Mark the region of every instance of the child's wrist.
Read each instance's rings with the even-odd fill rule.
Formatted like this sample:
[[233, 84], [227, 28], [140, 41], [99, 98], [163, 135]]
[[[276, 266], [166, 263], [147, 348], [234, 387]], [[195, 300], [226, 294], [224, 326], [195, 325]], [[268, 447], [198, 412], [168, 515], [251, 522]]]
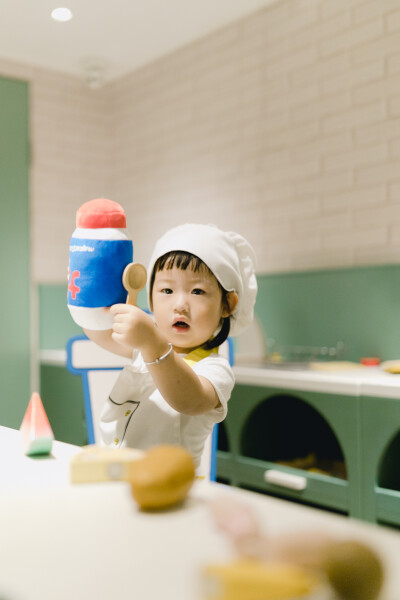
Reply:
[[170, 354], [172, 349], [172, 345], [163, 337], [159, 337], [157, 334], [154, 339], [150, 341], [147, 338], [146, 343], [140, 350], [142, 357], [145, 363], [151, 363], [158, 364], [161, 358], [166, 354]]
[[167, 358], [171, 353], [173, 349], [172, 343], [168, 343], [168, 350], [164, 353], [153, 360], [149, 361], [144, 360], [144, 362], [146, 366], [153, 365], [157, 365]]

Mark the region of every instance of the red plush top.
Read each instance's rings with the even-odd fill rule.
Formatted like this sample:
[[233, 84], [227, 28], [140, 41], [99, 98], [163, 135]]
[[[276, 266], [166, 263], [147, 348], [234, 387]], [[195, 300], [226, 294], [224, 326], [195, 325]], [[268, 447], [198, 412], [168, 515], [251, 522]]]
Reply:
[[80, 228], [126, 228], [126, 216], [122, 207], [117, 203], [108, 199], [101, 198], [89, 201], [83, 204], [78, 210], [76, 214], [76, 226]]

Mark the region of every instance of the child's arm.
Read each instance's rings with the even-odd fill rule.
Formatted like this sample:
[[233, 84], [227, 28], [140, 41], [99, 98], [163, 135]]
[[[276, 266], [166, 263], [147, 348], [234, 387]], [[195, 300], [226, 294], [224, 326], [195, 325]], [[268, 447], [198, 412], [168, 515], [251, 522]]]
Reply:
[[[193, 370], [179, 355], [172, 351], [167, 357], [159, 363], [154, 365], [148, 365], [148, 369], [159, 391], [168, 404], [178, 412], [189, 415], [199, 415], [218, 407], [220, 404], [218, 396], [212, 384], [205, 378], [196, 374]], [[151, 362], [165, 354], [169, 348], [168, 340], [159, 330], [151, 317], [143, 311], [135, 306], [123, 304], [117, 304], [110, 309], [114, 316], [114, 324], [112, 338], [118, 346], [126, 348], [130, 357], [134, 348], [138, 349], [141, 353], [145, 362]]]
[[200, 415], [220, 406], [220, 402], [217, 394], [214, 388], [208, 379], [196, 374], [194, 370], [178, 355], [173, 350], [168, 357], [157, 365], [149, 365], [148, 368], [157, 387], [161, 394], [168, 404], [178, 412], [189, 415]]
[[112, 336], [113, 332], [112, 329], [100, 331], [98, 330], [88, 330], [84, 329], [84, 333], [86, 334], [89, 339], [101, 347], [108, 351], [121, 356], [129, 358], [132, 356], [132, 350], [127, 347], [120, 344], [114, 340]]

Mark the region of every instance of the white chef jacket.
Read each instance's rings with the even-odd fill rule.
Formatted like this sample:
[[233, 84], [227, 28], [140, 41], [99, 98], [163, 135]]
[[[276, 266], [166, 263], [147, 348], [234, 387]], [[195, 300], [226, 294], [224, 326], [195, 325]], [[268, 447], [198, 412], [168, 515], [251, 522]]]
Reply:
[[[145, 450], [160, 444], [172, 444], [184, 446], [191, 454], [197, 467], [199, 465], [205, 442], [216, 423], [223, 421], [227, 413], [227, 406], [234, 384], [234, 375], [228, 361], [220, 355], [214, 352], [196, 362], [188, 360], [195, 372], [209, 380], [215, 389], [221, 404], [219, 407], [200, 415], [192, 416], [179, 413], [165, 401], [156, 387], [140, 353], [136, 350], [133, 355], [133, 362], [122, 370], [103, 408], [100, 419], [101, 444], [120, 448], [126, 446]], [[193, 358], [195, 352], [185, 356]]]

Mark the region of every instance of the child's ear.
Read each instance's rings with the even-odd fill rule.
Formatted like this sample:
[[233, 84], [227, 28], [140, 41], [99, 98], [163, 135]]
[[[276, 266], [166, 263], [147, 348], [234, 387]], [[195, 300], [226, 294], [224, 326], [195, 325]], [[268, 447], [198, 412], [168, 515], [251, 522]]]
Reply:
[[226, 301], [227, 307], [224, 306], [221, 317], [227, 317], [231, 315], [235, 309], [239, 300], [238, 294], [235, 292], [228, 292], [226, 295]]

